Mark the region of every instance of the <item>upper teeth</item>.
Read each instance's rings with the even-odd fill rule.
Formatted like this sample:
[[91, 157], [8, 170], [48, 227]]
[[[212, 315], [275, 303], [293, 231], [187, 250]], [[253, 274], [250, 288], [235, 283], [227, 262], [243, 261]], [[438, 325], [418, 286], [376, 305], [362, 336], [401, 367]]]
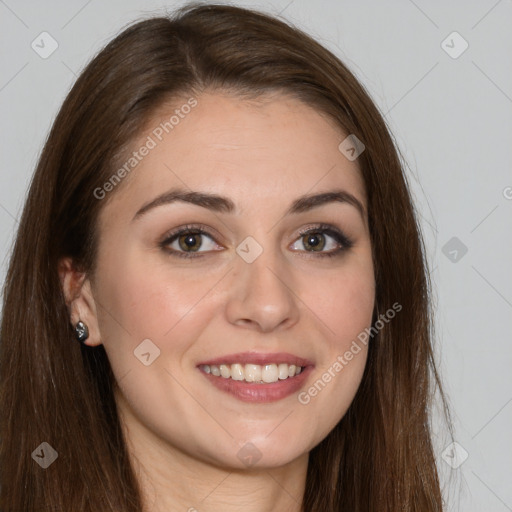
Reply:
[[231, 378], [234, 380], [244, 380], [247, 382], [259, 382], [270, 383], [289, 378], [299, 374], [302, 370], [302, 366], [290, 365], [285, 363], [277, 364], [268, 364], [264, 365], [248, 364], [243, 365], [236, 363], [229, 365], [225, 364], [217, 365], [201, 365], [202, 370], [215, 376], [220, 376], [224, 378]]

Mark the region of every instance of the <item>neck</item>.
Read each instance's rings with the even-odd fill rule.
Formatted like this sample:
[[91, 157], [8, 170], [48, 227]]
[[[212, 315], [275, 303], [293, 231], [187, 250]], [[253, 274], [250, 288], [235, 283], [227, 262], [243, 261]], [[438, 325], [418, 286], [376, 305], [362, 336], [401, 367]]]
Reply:
[[304, 491], [307, 462], [307, 455], [283, 467], [267, 469], [235, 470], [211, 466], [196, 460], [174, 454], [166, 457], [164, 462], [161, 457], [151, 460], [138, 461], [138, 474], [143, 496], [144, 512], [167, 512], [171, 510], [180, 510], [190, 512], [237, 512], [242, 509], [246, 512], [271, 512], [277, 510], [285, 512], [301, 512], [302, 498]]

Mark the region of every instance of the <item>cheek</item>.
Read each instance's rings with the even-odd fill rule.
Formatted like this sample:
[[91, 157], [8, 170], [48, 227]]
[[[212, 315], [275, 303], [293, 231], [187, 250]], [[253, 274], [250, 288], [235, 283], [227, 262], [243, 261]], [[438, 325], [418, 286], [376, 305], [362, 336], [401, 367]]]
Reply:
[[345, 415], [354, 399], [362, 380], [366, 364], [368, 352], [368, 344], [358, 338], [371, 323], [373, 300], [371, 294], [362, 293], [357, 295], [347, 294], [347, 297], [359, 298], [360, 309], [350, 307], [341, 301], [329, 310], [331, 314], [329, 319], [330, 327], [334, 332], [325, 338], [323, 350], [319, 351], [320, 357], [315, 367], [314, 376], [298, 394], [297, 399], [300, 406], [300, 415], [294, 416], [299, 423], [302, 417], [304, 422], [312, 432], [307, 436], [313, 440], [311, 448], [320, 440], [326, 437], [329, 433]]
[[98, 313], [102, 341], [116, 378], [120, 381], [129, 373], [131, 379], [148, 369], [144, 364], [144, 360], [136, 357], [149, 353], [150, 368], [166, 368], [173, 373], [181, 371], [190, 350], [213, 314], [214, 306], [207, 292], [213, 288], [219, 276], [209, 278], [201, 272], [184, 276], [183, 271], [169, 271], [169, 266], [164, 262], [150, 265], [134, 257], [131, 261], [126, 257], [122, 265], [110, 265], [108, 273], [104, 272], [101, 279], [100, 300], [105, 307], [99, 308]]
[[345, 413], [357, 392], [366, 364], [368, 349], [368, 339], [365, 335], [365, 330], [371, 326], [374, 306], [375, 290], [373, 271], [370, 264], [355, 271], [341, 272], [328, 281], [323, 292], [319, 290], [314, 295], [310, 293], [310, 299], [314, 305], [314, 312], [323, 321], [315, 323], [325, 326], [324, 350], [318, 352], [321, 356], [315, 369], [315, 379], [298, 399], [304, 405], [310, 404], [323, 412], [324, 420], [322, 427], [327, 429], [334, 426]]
[[314, 289], [310, 286], [308, 291], [303, 294], [312, 310], [319, 319], [318, 325], [325, 325], [326, 339], [330, 340], [331, 349], [342, 350], [366, 328], [371, 325], [375, 296], [375, 286], [372, 266], [366, 266], [355, 271], [348, 268], [344, 271], [331, 275], [328, 279], [320, 281], [320, 286], [316, 286]]
[[204, 296], [205, 282], [188, 278], [185, 280], [178, 274], [169, 275], [169, 270], [165, 266], [157, 265], [148, 265], [140, 261], [134, 260], [133, 262], [125, 261], [124, 265], [111, 266], [111, 270], [106, 277], [102, 279], [102, 289], [100, 294], [108, 305], [112, 314], [105, 313], [102, 317], [105, 330], [110, 333], [111, 329], [124, 339], [130, 339], [132, 343], [145, 338], [152, 338], [161, 339], [171, 334], [173, 329], [188, 313], [193, 312], [193, 306]]

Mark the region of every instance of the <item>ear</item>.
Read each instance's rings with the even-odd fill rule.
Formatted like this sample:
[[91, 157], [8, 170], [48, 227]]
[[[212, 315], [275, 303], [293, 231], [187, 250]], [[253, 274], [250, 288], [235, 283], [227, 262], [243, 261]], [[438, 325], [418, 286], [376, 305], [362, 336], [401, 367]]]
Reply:
[[84, 343], [89, 346], [97, 346], [101, 344], [101, 337], [99, 329], [96, 306], [91, 287], [90, 280], [86, 278], [86, 274], [77, 270], [74, 266], [71, 258], [67, 257], [59, 261], [58, 269], [61, 285], [63, 291], [70, 316], [70, 322], [74, 327], [80, 319], [87, 327], [90, 335]]

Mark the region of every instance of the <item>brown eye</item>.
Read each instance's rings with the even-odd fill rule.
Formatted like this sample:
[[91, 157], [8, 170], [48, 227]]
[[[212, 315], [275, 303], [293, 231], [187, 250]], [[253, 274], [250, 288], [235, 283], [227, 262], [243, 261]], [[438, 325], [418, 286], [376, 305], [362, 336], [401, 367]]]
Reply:
[[316, 253], [315, 256], [326, 256], [330, 257], [338, 255], [353, 247], [353, 242], [347, 236], [337, 229], [329, 225], [322, 225], [312, 228], [306, 229], [300, 233], [302, 244], [306, 253]]
[[201, 247], [202, 242], [201, 238], [202, 234], [198, 232], [193, 233], [191, 232], [184, 235], [180, 235], [178, 238], [179, 246], [183, 251], [187, 251], [189, 249], [195, 252]]
[[[187, 226], [183, 228], [167, 235], [163, 241], [159, 244], [162, 249], [172, 256], [185, 257], [201, 257], [203, 252], [207, 252], [213, 250], [217, 247], [212, 235], [200, 228]], [[210, 239], [205, 245], [204, 239]], [[207, 246], [209, 242], [210, 247]], [[199, 249], [205, 249], [200, 251]]]
[[307, 251], [311, 247], [313, 250], [313, 252], [320, 251], [325, 247], [325, 239], [321, 233], [314, 233], [312, 232], [302, 236], [304, 241], [303, 244]]

